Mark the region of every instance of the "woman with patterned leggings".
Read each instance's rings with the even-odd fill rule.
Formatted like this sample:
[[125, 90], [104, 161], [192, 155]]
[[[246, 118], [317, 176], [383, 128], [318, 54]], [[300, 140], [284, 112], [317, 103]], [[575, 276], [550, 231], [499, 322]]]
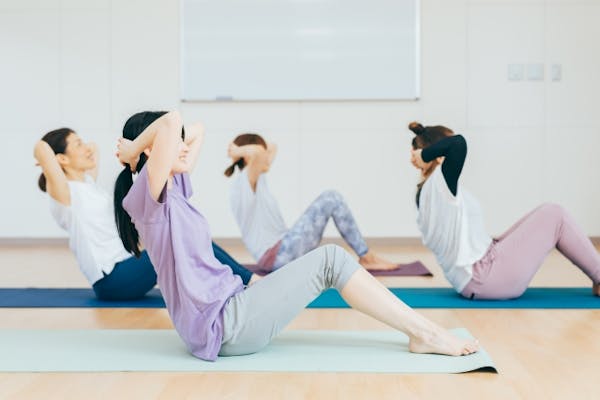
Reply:
[[369, 249], [350, 210], [341, 195], [335, 191], [325, 191], [312, 203], [291, 229], [286, 228], [277, 202], [269, 191], [266, 180], [266, 175], [276, 154], [276, 146], [272, 143], [267, 143], [260, 135], [247, 133], [240, 135], [229, 145], [228, 155], [234, 162], [224, 173], [228, 178], [234, 173], [236, 165], [241, 172], [232, 185], [231, 204], [234, 216], [241, 230], [244, 243], [262, 269], [274, 270], [304, 255], [318, 246], [322, 238], [325, 227], [331, 218], [345, 241], [359, 257], [359, 264], [368, 269], [389, 270], [398, 266], [378, 256]]

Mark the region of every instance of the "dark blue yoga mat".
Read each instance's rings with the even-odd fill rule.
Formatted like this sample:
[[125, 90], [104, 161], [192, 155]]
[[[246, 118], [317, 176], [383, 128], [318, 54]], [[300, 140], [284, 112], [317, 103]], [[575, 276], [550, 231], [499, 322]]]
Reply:
[[28, 308], [39, 307], [62, 308], [110, 308], [114, 307], [121, 308], [164, 308], [165, 304], [159, 289], [152, 289], [144, 298], [136, 300], [120, 301], [105, 301], [97, 299], [93, 290], [86, 288], [0, 288], [0, 307], [21, 307]]
[[[391, 288], [392, 292], [410, 306], [417, 308], [477, 308], [500, 309], [525, 308], [554, 309], [600, 309], [600, 298], [592, 295], [590, 287], [573, 287], [571, 288], [531, 288], [519, 299], [499, 301], [473, 300], [465, 299], [449, 288]], [[131, 308], [164, 308], [165, 304], [158, 289], [153, 289], [144, 299], [129, 301], [102, 301], [97, 299], [91, 289], [83, 289], [69, 288], [65, 289], [45, 288], [2, 288], [0, 292], [0, 307], [21, 307], [108, 308], [116, 307]], [[337, 291], [330, 289], [322, 294], [307, 307], [310, 308], [348, 308], [347, 304], [342, 299]]]

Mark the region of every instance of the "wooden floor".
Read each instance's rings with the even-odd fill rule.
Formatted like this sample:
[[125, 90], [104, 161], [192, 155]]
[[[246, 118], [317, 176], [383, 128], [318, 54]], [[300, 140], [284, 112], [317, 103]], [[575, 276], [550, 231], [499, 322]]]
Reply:
[[[458, 310], [438, 309], [420, 311], [426, 316], [447, 327], [465, 327], [479, 339], [496, 363], [500, 373], [472, 373], [457, 375], [413, 375], [333, 373], [0, 373], [0, 399], [248, 399], [401, 399], [424, 398], [465, 399], [600, 399], [600, 310]], [[89, 329], [107, 328], [130, 329], [172, 328], [165, 309], [0, 309], [0, 328]], [[0, 246], [0, 287], [85, 287], [86, 283], [68, 250], [61, 246]], [[287, 329], [338, 329], [342, 330], [389, 329], [383, 325], [351, 310], [311, 309], [302, 312]], [[373, 248], [390, 259], [402, 262], [420, 259], [435, 273], [434, 278], [385, 278], [381, 280], [388, 286], [448, 287], [431, 255], [420, 246], [389, 246]], [[586, 277], [557, 253], [552, 253], [532, 283], [532, 286], [591, 286]], [[243, 261], [250, 261], [242, 248], [232, 248], [233, 254]]]

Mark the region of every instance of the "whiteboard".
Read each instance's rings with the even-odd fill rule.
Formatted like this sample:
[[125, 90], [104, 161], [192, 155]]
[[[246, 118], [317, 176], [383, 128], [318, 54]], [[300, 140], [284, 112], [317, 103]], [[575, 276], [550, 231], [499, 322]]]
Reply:
[[417, 99], [419, 95], [419, 0], [182, 0], [181, 83], [182, 100], [187, 101], [199, 101], [342, 100], [378, 100]]

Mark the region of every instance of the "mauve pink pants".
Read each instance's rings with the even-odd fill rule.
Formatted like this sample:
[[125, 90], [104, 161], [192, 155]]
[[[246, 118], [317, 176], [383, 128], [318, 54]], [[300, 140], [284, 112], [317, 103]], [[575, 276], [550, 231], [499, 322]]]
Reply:
[[569, 214], [561, 206], [553, 204], [543, 204], [526, 215], [500, 237], [494, 240], [484, 257], [473, 265], [473, 277], [461, 293], [464, 297], [476, 299], [509, 299], [521, 296], [551, 250], [555, 248], [580, 269], [595, 283], [600, 283], [600, 256], [589, 239]]

